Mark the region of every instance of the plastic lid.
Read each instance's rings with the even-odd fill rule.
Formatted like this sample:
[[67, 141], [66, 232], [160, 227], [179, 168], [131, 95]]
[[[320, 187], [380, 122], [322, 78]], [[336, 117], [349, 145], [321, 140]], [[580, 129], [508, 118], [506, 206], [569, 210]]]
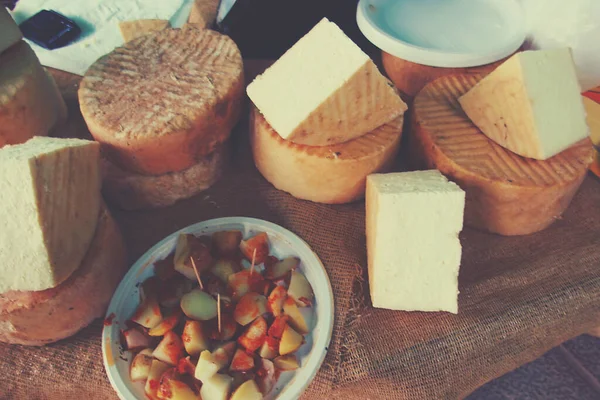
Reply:
[[512, 54], [522, 45], [526, 38], [525, 21], [521, 7], [515, 0], [360, 0], [357, 11], [357, 22], [361, 31], [372, 43], [385, 52], [408, 61], [436, 67], [471, 67], [492, 63]]

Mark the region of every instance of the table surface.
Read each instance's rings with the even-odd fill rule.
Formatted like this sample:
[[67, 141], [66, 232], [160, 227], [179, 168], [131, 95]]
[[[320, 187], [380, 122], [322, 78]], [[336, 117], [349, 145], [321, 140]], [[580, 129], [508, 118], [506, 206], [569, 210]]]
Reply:
[[[485, 385], [470, 395], [467, 400], [500, 399], [578, 399], [583, 400], [600, 398], [600, 339], [589, 335], [583, 335], [564, 343], [548, 352], [538, 359], [515, 370]], [[52, 71], [58, 82], [69, 106], [77, 106], [75, 102], [78, 78], [60, 71]], [[83, 126], [84, 122], [80, 118], [71, 120], [61, 135], [68, 136], [77, 136], [77, 132], [86, 131]], [[245, 64], [254, 64], [252, 68], [260, 70], [270, 62], [259, 60], [249, 60]]]

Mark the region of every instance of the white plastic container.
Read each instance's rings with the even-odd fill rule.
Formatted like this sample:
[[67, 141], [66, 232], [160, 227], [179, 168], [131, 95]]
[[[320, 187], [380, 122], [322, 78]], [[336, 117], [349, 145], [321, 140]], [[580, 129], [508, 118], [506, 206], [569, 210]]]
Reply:
[[452, 68], [480, 66], [497, 61], [513, 53], [522, 45], [526, 38], [525, 21], [521, 7], [517, 0], [360, 0], [357, 9], [357, 22], [361, 31], [371, 42], [382, 50], [392, 55], [411, 62], [428, 66]]

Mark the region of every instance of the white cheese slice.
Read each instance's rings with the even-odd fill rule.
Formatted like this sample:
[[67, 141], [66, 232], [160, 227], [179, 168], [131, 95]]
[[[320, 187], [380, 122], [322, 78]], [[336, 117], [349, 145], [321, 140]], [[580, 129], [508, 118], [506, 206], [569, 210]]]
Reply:
[[77, 139], [62, 139], [43, 137], [36, 137], [23, 144], [6, 146], [0, 150], [0, 213], [3, 219], [3, 226], [0, 230], [0, 293], [14, 290], [37, 291], [55, 287], [69, 277], [82, 262], [95, 233], [101, 202], [101, 180], [99, 164], [99, 143]]
[[462, 229], [465, 200], [465, 193], [457, 184], [448, 181], [438, 170], [370, 175], [367, 179], [366, 198], [366, 227], [368, 258], [368, 273], [373, 307], [409, 311], [444, 311], [457, 314], [458, 310], [458, 277], [462, 251], [458, 235]]
[[380, 73], [371, 59], [333, 23], [324, 18], [268, 69], [247, 86], [247, 94], [274, 130], [284, 139], [300, 144], [319, 146], [339, 144], [360, 136], [402, 115], [407, 108], [389, 81]]
[[487, 137], [509, 150], [522, 156], [541, 160], [545, 160], [563, 151], [589, 135], [581, 93], [571, 52], [568, 48], [558, 49], [520, 52], [511, 57], [459, 99], [460, 104], [467, 115], [481, 130]]
[[21, 32], [18, 26], [8, 11], [4, 6], [0, 6], [0, 54], [20, 41], [23, 37]]

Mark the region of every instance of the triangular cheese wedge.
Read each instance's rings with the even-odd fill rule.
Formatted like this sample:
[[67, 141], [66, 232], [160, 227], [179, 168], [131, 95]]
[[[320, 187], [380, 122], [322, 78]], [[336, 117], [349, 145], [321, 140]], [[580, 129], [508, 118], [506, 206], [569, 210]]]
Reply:
[[467, 115], [487, 137], [509, 150], [522, 156], [542, 160], [548, 159], [588, 136], [588, 129], [579, 85], [570, 48], [521, 52], [514, 55], [483, 79], [468, 92], [459, 98], [460, 105]]
[[590, 135], [592, 141], [596, 147], [600, 148], [600, 104], [589, 98], [583, 96], [584, 106], [585, 106], [587, 122], [589, 127]]
[[168, 20], [152, 19], [143, 20], [123, 21], [118, 24], [125, 43], [135, 39], [170, 27], [170, 24]]
[[319, 146], [339, 144], [363, 135], [403, 114], [407, 107], [398, 95], [392, 84], [379, 71], [371, 59], [333, 23], [324, 18], [269, 68], [246, 88], [248, 95], [270, 125], [282, 138], [300, 144]]

